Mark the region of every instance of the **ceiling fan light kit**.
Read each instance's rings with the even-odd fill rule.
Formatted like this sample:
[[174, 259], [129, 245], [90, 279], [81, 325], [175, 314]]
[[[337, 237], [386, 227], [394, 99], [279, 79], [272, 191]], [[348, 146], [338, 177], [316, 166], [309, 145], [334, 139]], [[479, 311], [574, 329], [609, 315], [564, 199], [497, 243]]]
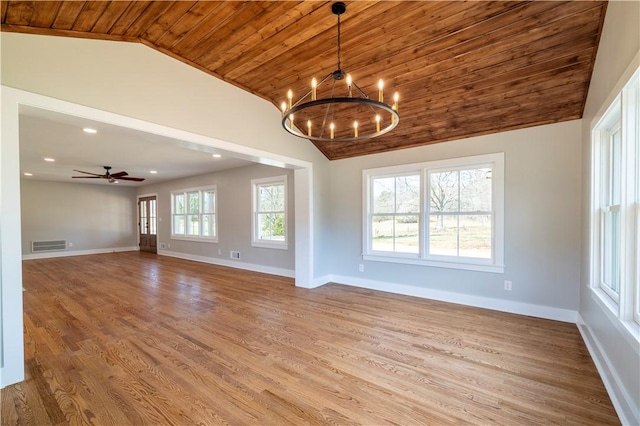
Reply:
[[118, 183], [118, 180], [123, 180], [130, 181], [141, 182], [145, 180], [145, 178], [129, 177], [127, 172], [123, 171], [111, 174], [110, 171], [112, 167], [110, 166], [103, 166], [106, 172], [105, 174], [98, 174], [74, 169], [75, 172], [83, 173], [91, 176], [72, 176], [72, 178], [104, 179], [111, 183]]
[[[377, 100], [371, 99], [355, 82], [349, 74], [342, 70], [341, 65], [340, 17], [346, 10], [346, 5], [342, 2], [337, 2], [332, 5], [332, 13], [337, 15], [337, 50], [338, 58], [337, 69], [327, 75], [319, 82], [314, 77], [311, 82], [311, 89], [294, 103], [292, 90], [287, 91], [287, 101], [281, 103], [282, 125], [285, 130], [295, 136], [319, 142], [351, 142], [369, 139], [384, 135], [394, 129], [399, 123], [398, 105], [399, 95], [396, 91], [393, 97], [393, 104], [384, 103], [384, 80], [378, 80], [378, 93]], [[325, 91], [331, 94], [325, 98], [317, 98], [318, 93]], [[343, 96], [334, 96], [336, 89], [343, 92]], [[344, 79], [346, 84], [337, 84]]]

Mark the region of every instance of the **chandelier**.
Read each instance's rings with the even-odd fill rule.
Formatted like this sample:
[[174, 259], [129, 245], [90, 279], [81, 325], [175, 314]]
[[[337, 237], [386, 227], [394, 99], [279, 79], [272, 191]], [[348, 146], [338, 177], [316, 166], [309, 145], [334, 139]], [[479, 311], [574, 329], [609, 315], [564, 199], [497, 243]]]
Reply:
[[[283, 128], [294, 136], [322, 142], [346, 142], [370, 139], [386, 134], [395, 128], [399, 123], [398, 106], [399, 94], [395, 92], [392, 105], [384, 103], [384, 80], [378, 80], [377, 100], [371, 99], [355, 82], [350, 75], [341, 69], [340, 17], [346, 10], [346, 5], [342, 2], [337, 2], [332, 5], [332, 13], [337, 15], [337, 69], [331, 72], [318, 82], [314, 77], [311, 82], [311, 89], [294, 103], [292, 89], [287, 92], [287, 101], [281, 104]], [[327, 93], [329, 97], [319, 98], [318, 94]], [[338, 83], [344, 80], [346, 84]]]

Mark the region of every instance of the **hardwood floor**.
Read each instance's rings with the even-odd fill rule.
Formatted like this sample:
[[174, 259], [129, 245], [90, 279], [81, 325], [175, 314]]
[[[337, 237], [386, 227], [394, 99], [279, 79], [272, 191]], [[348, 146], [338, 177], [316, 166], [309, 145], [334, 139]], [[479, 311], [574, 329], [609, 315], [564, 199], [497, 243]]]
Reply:
[[328, 424], [399, 425], [438, 424], [620, 424], [607, 393], [575, 325], [331, 284], [312, 290], [295, 288], [291, 279], [136, 252], [23, 261], [24, 283], [26, 381], [2, 390], [2, 425], [91, 424], [220, 424], [241, 425]]

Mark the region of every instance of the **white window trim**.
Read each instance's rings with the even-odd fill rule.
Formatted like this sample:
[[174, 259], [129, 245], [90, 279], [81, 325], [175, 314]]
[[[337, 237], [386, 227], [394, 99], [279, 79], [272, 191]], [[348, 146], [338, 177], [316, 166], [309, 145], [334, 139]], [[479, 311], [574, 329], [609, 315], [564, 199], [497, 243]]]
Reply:
[[[363, 236], [362, 243], [364, 260], [468, 270], [497, 273], [504, 273], [504, 153], [491, 153], [482, 155], [425, 162], [363, 170]], [[423, 228], [427, 222], [428, 211], [425, 198], [427, 191], [427, 171], [432, 171], [438, 169], [465, 169], [471, 167], [482, 167], [488, 165], [492, 166], [492, 204], [493, 236], [492, 243], [493, 259], [478, 259], [474, 258], [426, 255], [426, 240], [428, 236], [428, 229]], [[396, 176], [419, 173], [421, 177], [420, 244], [419, 254], [404, 253], [374, 252], [371, 248], [371, 224], [369, 220], [371, 206], [370, 202], [371, 182], [373, 178]]]
[[[287, 250], [289, 238], [288, 235], [288, 223], [289, 219], [288, 210], [288, 182], [287, 175], [283, 175], [281, 176], [277, 176], [264, 178], [254, 179], [251, 180], [252, 195], [252, 218], [251, 222], [252, 226], [252, 238], [251, 245], [254, 247], [276, 249]], [[257, 207], [258, 203], [258, 187], [267, 184], [284, 184], [284, 208], [285, 226], [284, 224], [285, 236], [284, 241], [263, 240], [259, 238], [259, 230], [257, 225], [258, 217]]]
[[[218, 243], [218, 198], [217, 185], [210, 185], [201, 187], [189, 188], [171, 191], [171, 210], [170, 214], [171, 230], [171, 240], [175, 240], [210, 243]], [[213, 214], [215, 218], [215, 223], [214, 228], [215, 236], [200, 236], [190, 235], [174, 234], [174, 195], [179, 194], [185, 194], [185, 202], [188, 202], [188, 198], [187, 194], [191, 192], [199, 192], [199, 216], [202, 216], [202, 193], [207, 191], [213, 191], [215, 195], [214, 211]]]
[[[631, 342], [640, 343], [640, 316], [638, 312], [640, 305], [640, 181], [640, 165], [638, 140], [640, 140], [640, 69], [636, 68], [629, 79], [618, 85], [618, 93], [603, 111], [591, 124], [591, 157], [590, 256], [590, 275], [588, 283], [592, 291], [592, 296], [600, 305], [603, 311]], [[608, 137], [610, 129], [615, 125], [619, 120], [622, 131], [622, 137], [621, 198], [619, 208], [621, 229], [620, 253], [621, 263], [619, 296], [618, 301], [601, 288], [602, 231], [601, 226], [601, 199], [603, 188], [603, 158], [602, 147], [604, 139]]]

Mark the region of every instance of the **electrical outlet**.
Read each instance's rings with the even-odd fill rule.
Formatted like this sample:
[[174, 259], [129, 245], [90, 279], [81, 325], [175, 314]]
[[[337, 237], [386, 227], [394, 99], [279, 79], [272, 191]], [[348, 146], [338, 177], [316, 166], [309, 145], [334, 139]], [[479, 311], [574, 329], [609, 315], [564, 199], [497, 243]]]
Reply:
[[364, 266], [363, 264], [359, 264], [359, 272], [364, 272]]
[[68, 247], [73, 247], [73, 243], [72, 242], [68, 242]]
[[504, 283], [504, 290], [509, 291], [513, 290], [512, 289], [512, 281], [509, 281], [505, 280]]
[[220, 248], [218, 251], [218, 255], [222, 255], [222, 251]]
[[166, 244], [163, 242], [161, 243], [160, 244], [160, 249], [164, 249], [166, 248]]

